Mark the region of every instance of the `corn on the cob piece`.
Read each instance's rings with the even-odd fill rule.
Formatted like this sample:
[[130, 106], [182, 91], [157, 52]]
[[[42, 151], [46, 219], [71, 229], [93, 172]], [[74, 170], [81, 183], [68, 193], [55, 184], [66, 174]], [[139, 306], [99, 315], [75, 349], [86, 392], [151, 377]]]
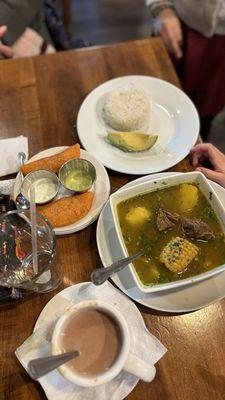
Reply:
[[160, 255], [160, 260], [171, 272], [178, 273], [183, 271], [188, 265], [196, 256], [198, 252], [198, 247], [193, 244], [186, 239], [179, 237], [174, 238], [165, 246]]

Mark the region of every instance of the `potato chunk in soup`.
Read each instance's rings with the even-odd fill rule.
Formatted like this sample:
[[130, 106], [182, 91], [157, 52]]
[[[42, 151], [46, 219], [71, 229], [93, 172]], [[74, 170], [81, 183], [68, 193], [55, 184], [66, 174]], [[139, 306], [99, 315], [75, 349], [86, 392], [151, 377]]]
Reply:
[[125, 217], [127, 223], [133, 225], [140, 225], [142, 224], [150, 218], [151, 216], [150, 210], [144, 207], [139, 206], [137, 207], [131, 208]]
[[180, 185], [180, 190], [179, 207], [179, 211], [182, 212], [188, 212], [192, 211], [195, 206], [197, 205], [198, 201], [198, 188], [195, 186], [191, 184], [187, 184], [185, 183]]

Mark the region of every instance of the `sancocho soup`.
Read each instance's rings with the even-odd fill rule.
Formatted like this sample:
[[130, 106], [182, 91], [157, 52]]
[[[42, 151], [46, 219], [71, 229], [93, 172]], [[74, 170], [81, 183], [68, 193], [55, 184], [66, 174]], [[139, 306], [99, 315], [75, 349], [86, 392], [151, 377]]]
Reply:
[[144, 255], [133, 263], [141, 282], [145, 285], [152, 285], [166, 283], [192, 277], [217, 267], [225, 263], [225, 238], [222, 229], [209, 200], [204, 195], [196, 184], [183, 183], [178, 185], [167, 187], [133, 197], [121, 202], [117, 205], [117, 211], [123, 238], [129, 255], [143, 250]]

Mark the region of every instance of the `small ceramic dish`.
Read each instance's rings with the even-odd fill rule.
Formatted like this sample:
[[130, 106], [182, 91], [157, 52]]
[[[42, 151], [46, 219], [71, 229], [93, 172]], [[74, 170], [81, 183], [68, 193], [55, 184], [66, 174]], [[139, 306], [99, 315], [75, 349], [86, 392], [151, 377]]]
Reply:
[[[184, 183], [194, 184], [197, 185], [206, 198], [210, 200], [210, 203], [217, 217], [223, 232], [225, 235], [225, 215], [224, 208], [216, 193], [210, 184], [201, 172], [191, 172], [189, 173], [184, 173], [177, 175], [173, 175], [144, 182], [132, 187], [118, 191], [110, 196], [110, 205], [111, 209], [116, 232], [124, 257], [129, 255], [123, 238], [116, 206], [123, 201], [141, 194], [152, 192], [166, 187], [178, 185]], [[192, 283], [198, 282], [213, 276], [225, 270], [225, 264], [221, 265], [206, 272], [201, 273], [198, 275], [183, 279], [167, 283], [157, 284], [151, 286], [145, 285], [142, 283], [132, 263], [129, 266], [130, 272], [137, 286], [142, 292], [148, 293], [177, 288]]]
[[32, 185], [34, 187], [35, 197], [35, 204], [44, 204], [54, 199], [58, 193], [59, 187], [59, 181], [57, 175], [53, 172], [46, 170], [41, 169], [36, 171], [32, 172], [25, 176], [24, 180], [22, 182], [21, 189], [21, 193], [26, 199], [26, 200], [30, 201], [30, 189]]
[[72, 193], [83, 193], [91, 189], [96, 179], [96, 170], [93, 164], [89, 161], [85, 159], [77, 158], [68, 161], [60, 168], [59, 173], [59, 180], [62, 185], [68, 190]]

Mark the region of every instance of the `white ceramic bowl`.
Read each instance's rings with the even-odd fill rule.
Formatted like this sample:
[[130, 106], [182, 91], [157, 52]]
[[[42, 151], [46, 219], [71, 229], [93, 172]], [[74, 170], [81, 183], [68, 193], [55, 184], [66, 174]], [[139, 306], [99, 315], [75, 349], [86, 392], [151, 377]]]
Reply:
[[[117, 212], [117, 206], [120, 202], [133, 197], [160, 189], [171, 186], [178, 185], [182, 183], [196, 183], [207, 199], [210, 199], [210, 203], [217, 216], [224, 234], [225, 234], [225, 210], [217, 195], [203, 174], [199, 172], [191, 172], [177, 175], [173, 175], [148, 181], [132, 187], [116, 192], [110, 196], [110, 204], [117, 236], [125, 258], [128, 254], [123, 238]], [[133, 264], [129, 264], [129, 270], [136, 284], [141, 291], [148, 293], [171, 289], [206, 279], [225, 270], [225, 264], [211, 270], [192, 277], [181, 280], [168, 283], [149, 286], [145, 285], [141, 282]]]

